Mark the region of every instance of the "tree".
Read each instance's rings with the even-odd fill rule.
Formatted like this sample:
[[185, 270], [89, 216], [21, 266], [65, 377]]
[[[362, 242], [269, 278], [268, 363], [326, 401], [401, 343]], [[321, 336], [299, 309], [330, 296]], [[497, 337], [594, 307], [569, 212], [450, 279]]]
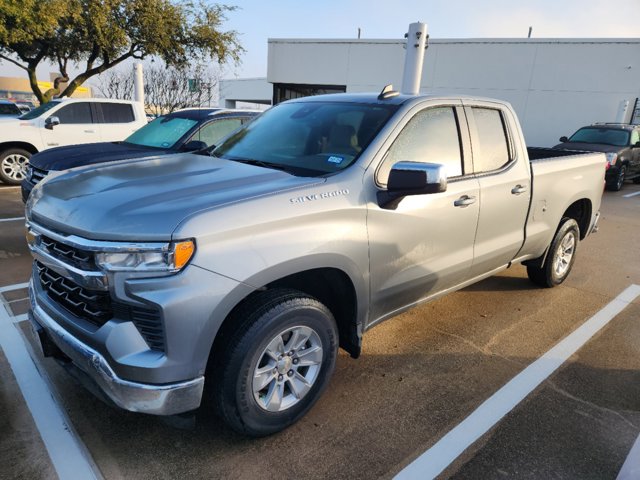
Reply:
[[[13, 63], [26, 71], [34, 94], [41, 103], [50, 100], [54, 95], [69, 96], [89, 78], [104, 72], [130, 58], [141, 59], [151, 56], [160, 57], [167, 65], [184, 69], [192, 62], [200, 62], [210, 59], [223, 63], [231, 60], [237, 63], [243, 50], [239, 43], [237, 31], [222, 31], [221, 27], [226, 18], [226, 14], [236, 8], [225, 5], [197, 3], [184, 0], [0, 0], [0, 59]], [[50, 61], [58, 66], [62, 78], [44, 94], [37, 85], [36, 68], [43, 61]], [[68, 65], [81, 65], [84, 70], [71, 80], [61, 93], [60, 82], [69, 78]]]
[[[181, 108], [210, 106], [215, 96], [215, 88], [218, 83], [217, 75], [213, 73], [202, 63], [187, 67], [174, 67], [155, 63], [151, 65], [145, 65], [144, 74], [145, 110], [155, 115], [170, 113]], [[113, 70], [101, 76], [97, 89], [102, 95], [111, 98], [116, 98], [130, 100], [133, 96], [133, 77], [132, 73]]]

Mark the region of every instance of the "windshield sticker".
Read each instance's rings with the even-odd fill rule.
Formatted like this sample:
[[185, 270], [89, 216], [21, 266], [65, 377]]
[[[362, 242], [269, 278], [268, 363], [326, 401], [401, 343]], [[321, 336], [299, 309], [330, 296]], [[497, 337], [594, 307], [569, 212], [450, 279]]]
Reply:
[[169, 142], [164, 142], [160, 145], [163, 147], [168, 147], [170, 146]]
[[336, 164], [340, 164], [343, 162], [344, 158], [339, 156], [330, 156], [327, 160], [328, 162]]

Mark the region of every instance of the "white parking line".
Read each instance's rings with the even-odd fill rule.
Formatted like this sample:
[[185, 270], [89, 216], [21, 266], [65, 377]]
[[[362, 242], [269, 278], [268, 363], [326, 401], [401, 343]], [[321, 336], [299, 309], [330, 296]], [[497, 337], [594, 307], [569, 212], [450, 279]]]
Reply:
[[422, 480], [434, 478], [450, 465], [460, 455], [477, 440], [494, 426], [590, 339], [640, 295], [640, 285], [631, 285], [601, 310], [566, 337], [550, 350], [515, 377], [488, 399], [464, 420], [443, 437], [439, 441], [410, 464], [394, 478], [400, 480], [418, 479]]
[[616, 480], [637, 480], [640, 476], [640, 435], [636, 440], [619, 473]]
[[0, 294], [6, 292], [20, 289], [27, 288], [29, 284], [28, 282], [24, 283], [16, 284], [0, 287]]
[[638, 192], [630, 193], [632, 194], [623, 195], [623, 198], [628, 198], [633, 197], [639, 195], [640, 195], [640, 191], [636, 191]]
[[59, 479], [96, 479], [100, 477], [94, 469], [86, 448], [77, 437], [63, 410], [57, 403], [48, 387], [47, 382], [38, 370], [25, 345], [15, 325], [13, 325], [5, 306], [0, 303], [0, 347], [4, 352], [43, 441]]
[[26, 218], [24, 217], [14, 217], [12, 218], [6, 218], [0, 219], [0, 222], [9, 222], [14, 221], [23, 220]]

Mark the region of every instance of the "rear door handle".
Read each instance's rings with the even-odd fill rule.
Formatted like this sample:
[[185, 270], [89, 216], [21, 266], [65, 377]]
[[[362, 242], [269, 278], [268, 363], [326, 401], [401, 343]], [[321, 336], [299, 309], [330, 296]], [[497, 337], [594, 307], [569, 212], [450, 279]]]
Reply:
[[526, 192], [528, 187], [518, 184], [511, 190], [511, 193], [515, 195], [519, 195]]
[[465, 195], [454, 201], [454, 206], [459, 207], [466, 207], [476, 202], [476, 198], [471, 196]]
[[84, 130], [84, 133], [95, 133], [95, 130]]

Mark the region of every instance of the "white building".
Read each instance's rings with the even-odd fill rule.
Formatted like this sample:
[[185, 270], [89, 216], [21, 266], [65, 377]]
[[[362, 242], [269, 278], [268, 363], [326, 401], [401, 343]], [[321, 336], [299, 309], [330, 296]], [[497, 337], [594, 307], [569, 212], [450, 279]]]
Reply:
[[[568, 135], [583, 125], [600, 121], [631, 121], [636, 106], [636, 120], [640, 121], [640, 39], [453, 39], [430, 41], [423, 68], [421, 92], [477, 95], [497, 98], [510, 101], [520, 117], [529, 145], [548, 146], [555, 144], [561, 135]], [[268, 70], [266, 79], [252, 79], [253, 86], [241, 80], [224, 81], [221, 99], [269, 103], [318, 93], [380, 91], [384, 85], [391, 83], [400, 88], [405, 55], [404, 40], [368, 40], [270, 39], [268, 46]]]

